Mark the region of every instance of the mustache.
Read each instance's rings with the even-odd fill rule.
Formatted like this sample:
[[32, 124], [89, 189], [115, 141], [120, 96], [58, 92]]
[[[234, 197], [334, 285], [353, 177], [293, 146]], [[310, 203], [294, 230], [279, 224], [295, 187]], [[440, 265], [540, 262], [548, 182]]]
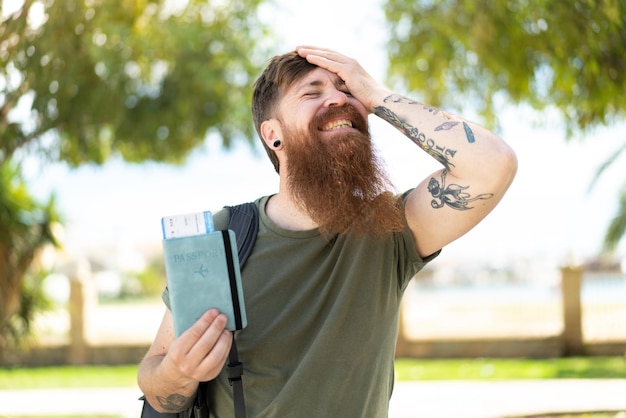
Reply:
[[330, 107], [325, 111], [314, 118], [311, 122], [310, 127], [310, 131], [314, 132], [320, 129], [319, 127], [323, 126], [330, 121], [339, 117], [347, 119], [351, 121], [354, 128], [360, 132], [365, 134], [369, 134], [367, 119], [362, 116], [362, 115], [353, 105], [346, 103], [345, 105], [338, 107]]

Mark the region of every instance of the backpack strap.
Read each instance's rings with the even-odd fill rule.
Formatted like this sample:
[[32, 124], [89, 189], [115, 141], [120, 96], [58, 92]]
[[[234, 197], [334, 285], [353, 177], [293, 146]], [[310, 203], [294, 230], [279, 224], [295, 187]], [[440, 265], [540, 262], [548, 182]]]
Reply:
[[[251, 202], [229, 207], [226, 207], [230, 213], [228, 228], [235, 233], [240, 268], [242, 268], [253, 249], [259, 227], [259, 215], [257, 206], [254, 202]], [[228, 376], [229, 382], [233, 388], [233, 395], [235, 418], [244, 418], [246, 416], [242, 377], [243, 373], [243, 364], [239, 361], [238, 352], [233, 331], [233, 338], [230, 353], [229, 351]]]
[[228, 228], [234, 232], [236, 237], [240, 269], [244, 265], [253, 248], [259, 227], [259, 215], [257, 206], [254, 202], [250, 202], [234, 206], [226, 207], [230, 213]]

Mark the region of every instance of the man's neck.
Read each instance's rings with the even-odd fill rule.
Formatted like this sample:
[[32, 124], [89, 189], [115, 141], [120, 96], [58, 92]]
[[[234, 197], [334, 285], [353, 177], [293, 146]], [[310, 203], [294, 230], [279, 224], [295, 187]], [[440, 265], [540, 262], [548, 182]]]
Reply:
[[310, 217], [297, 206], [289, 194], [284, 191], [270, 197], [266, 205], [265, 211], [270, 220], [280, 227], [285, 229], [297, 231], [314, 229], [318, 226]]

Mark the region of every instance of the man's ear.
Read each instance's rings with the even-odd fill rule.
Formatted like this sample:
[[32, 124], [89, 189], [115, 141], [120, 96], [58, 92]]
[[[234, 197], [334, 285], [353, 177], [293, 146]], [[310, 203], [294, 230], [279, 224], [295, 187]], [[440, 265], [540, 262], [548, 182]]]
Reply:
[[274, 119], [269, 119], [262, 122], [261, 126], [261, 130], [262, 138], [264, 142], [269, 148], [273, 148], [273, 144], [277, 139], [282, 140], [282, 131], [278, 120]]

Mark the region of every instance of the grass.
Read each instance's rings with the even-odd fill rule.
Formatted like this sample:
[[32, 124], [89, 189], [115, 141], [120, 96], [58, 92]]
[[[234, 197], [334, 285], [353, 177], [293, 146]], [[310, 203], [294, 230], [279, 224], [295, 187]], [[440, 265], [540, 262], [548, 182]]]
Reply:
[[70, 388], [74, 387], [91, 388], [122, 387], [132, 387], [136, 385], [137, 365], [128, 365], [126, 366], [66, 366], [56, 367], [0, 369], [0, 389], [32, 389], [55, 388]]
[[[486, 380], [509, 379], [610, 378], [626, 378], [626, 357], [581, 357], [537, 360], [527, 359], [470, 359], [448, 360], [416, 359], [397, 359], [396, 364], [396, 376], [400, 381], [421, 380]], [[0, 369], [0, 390], [7, 389], [58, 388], [73, 387], [132, 387], [136, 385], [137, 365], [127, 365], [125, 366], [71, 366], [36, 368], [22, 368]]]
[[540, 360], [518, 359], [465, 359], [453, 360], [411, 359], [397, 359], [396, 364], [396, 376], [400, 381], [421, 380], [465, 380], [508, 379], [548, 379], [571, 378], [626, 378], [626, 357], [579, 357], [573, 358], [544, 359]]
[[626, 412], [622, 411], [618, 412], [590, 412], [575, 414], [568, 413], [564, 414], [538, 415], [529, 416], [521, 417], [510, 417], [513, 418], [626, 418]]

